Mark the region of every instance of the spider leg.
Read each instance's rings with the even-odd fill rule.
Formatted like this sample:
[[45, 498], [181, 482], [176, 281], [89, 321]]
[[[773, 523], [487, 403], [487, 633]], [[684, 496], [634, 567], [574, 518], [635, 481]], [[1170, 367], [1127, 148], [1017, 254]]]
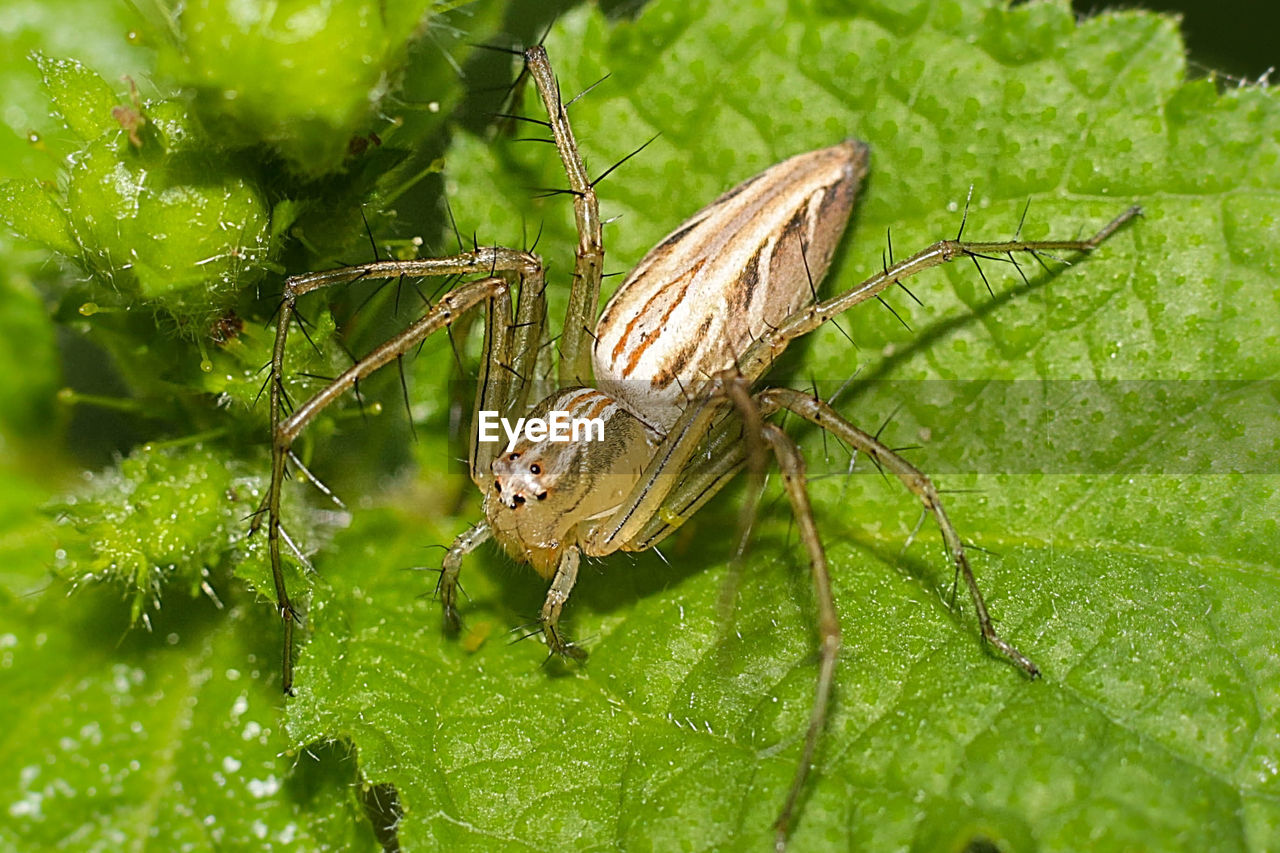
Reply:
[[[755, 473], [746, 510], [750, 515], [740, 519], [738, 541], [722, 606], [734, 594], [731, 585], [739, 572], [763, 480], [761, 460], [751, 458], [768, 445], [776, 459], [800, 535], [808, 554], [819, 612], [817, 625], [820, 659], [813, 704], [802, 756], [785, 802], [774, 825], [776, 850], [785, 850], [792, 821], [825, 723], [841, 640], [828, 566], [807, 491], [804, 461], [796, 444], [778, 427], [763, 420], [782, 407], [777, 401], [749, 395], [747, 381], [727, 370], [718, 377], [721, 397], [732, 402], [735, 410], [713, 424], [705, 438], [690, 437], [684, 440], [700, 449], [683, 478], [669, 489], [636, 538], [625, 546], [629, 550], [645, 550], [677, 528], [748, 463]], [[746, 435], [748, 430], [756, 433], [753, 441]]]
[[[286, 539], [281, 524], [281, 494], [291, 447], [304, 428], [323, 410], [373, 372], [404, 355], [432, 333], [447, 327], [482, 303], [488, 304], [491, 323], [486, 329], [486, 349], [500, 360], [509, 357], [510, 331], [510, 282], [498, 275], [519, 277], [523, 303], [525, 290], [541, 294], [542, 270], [539, 260], [529, 253], [493, 248], [446, 258], [400, 261], [383, 261], [292, 277], [286, 281], [271, 362], [270, 409], [272, 428], [272, 464], [270, 485], [264, 501], [267, 511], [267, 538], [277, 602], [284, 625], [282, 667], [284, 692], [292, 692], [292, 644], [294, 623], [298, 620], [298, 611], [290, 599], [284, 577], [280, 543]], [[286, 416], [284, 393], [284, 362], [287, 338], [298, 297], [327, 286], [371, 278], [445, 276], [475, 274], [488, 276], [453, 289], [410, 326], [375, 349]], [[510, 395], [513, 389], [504, 386], [497, 390]], [[506, 408], [507, 399], [503, 398], [497, 408]], [[476, 396], [478, 405], [485, 389]]]
[[[1032, 678], [1039, 676], [1039, 669], [1032, 661], [1001, 637], [995, 629], [968, 559], [964, 544], [945, 511], [937, 488], [927, 476], [872, 435], [851, 424], [827, 403], [808, 394], [784, 388], [768, 388], [751, 398], [764, 418], [782, 409], [793, 412], [867, 455], [900, 480], [904, 486], [920, 499], [925, 511], [933, 516], [940, 529], [951, 559], [970, 592], [984, 639]], [[694, 465], [648, 517], [647, 522], [627, 545], [626, 550], [646, 550], [669, 535], [689, 518], [743, 467], [747, 459], [739, 421], [726, 417], [704, 442], [706, 461]]]
[[581, 544], [588, 555], [603, 556], [620, 549], [639, 550], [634, 542], [659, 514], [673, 490], [678, 487], [686, 471], [727, 403], [723, 395], [707, 392], [692, 400], [669, 430], [628, 495], [614, 512], [594, 525]]
[[803, 457], [794, 441], [773, 423], [763, 426], [763, 435], [774, 450], [801, 539], [808, 552], [818, 609], [819, 669], [813, 704], [801, 759], [786, 800], [774, 824], [776, 850], [781, 851], [785, 849], [793, 815], [810, 769], [820, 736], [825, 725], [832, 686], [841, 643], [841, 634], [824, 550], [817, 529], [807, 491]]
[[580, 553], [577, 547], [567, 547], [562, 554], [539, 616], [539, 622], [551, 653], [581, 661], [587, 659], [587, 652], [581, 647], [570, 642], [558, 627], [562, 609], [576, 583], [580, 561]]
[[568, 306], [559, 349], [558, 379], [561, 387], [589, 384], [591, 376], [591, 356], [603, 269], [604, 252], [601, 222], [595, 190], [580, 154], [567, 114], [567, 108], [543, 47], [539, 45], [525, 50], [526, 67], [546, 108], [554, 141], [568, 178], [569, 192], [573, 197], [575, 220], [579, 236]]
[[1088, 239], [1031, 241], [1019, 239], [1000, 242], [962, 242], [958, 240], [944, 240], [889, 266], [849, 290], [825, 300], [813, 302], [790, 315], [776, 328], [766, 332], [738, 359], [737, 366], [741, 374], [752, 381], [763, 376], [791, 341], [812, 331], [863, 301], [878, 297], [882, 291], [913, 275], [962, 257], [977, 258], [1025, 252], [1038, 259], [1041, 253], [1056, 251], [1092, 252], [1125, 224], [1141, 214], [1141, 207], [1133, 206], [1119, 215]]
[[994, 627], [960, 537], [943, 508], [938, 491], [930, 479], [872, 435], [852, 425], [824, 401], [792, 389], [770, 388], [743, 399], [743, 384], [722, 373], [722, 395], [734, 403], [734, 411], [723, 415], [700, 442], [682, 478], [667, 493], [635, 538], [624, 547], [628, 550], [646, 550], [678, 528], [748, 463], [749, 445], [743, 437], [744, 424], [755, 423], [776, 457], [801, 538], [809, 554], [819, 611], [818, 627], [821, 658], [813, 708], [802, 757], [786, 801], [775, 824], [777, 849], [783, 848], [826, 718], [840, 638], [825, 556], [806, 491], [804, 462], [796, 445], [778, 427], [762, 420], [781, 410], [792, 411], [878, 462], [920, 499], [926, 511], [935, 518], [958, 573], [963, 577], [972, 597], [984, 640], [1033, 678], [1040, 674], [1036, 665], [998, 634]]
[[[1018, 252], [1036, 253], [1051, 251], [1092, 251], [1129, 221], [1142, 213], [1136, 205], [1126, 210], [1086, 240], [1046, 241], [963, 242], [947, 239], [890, 266], [851, 289], [826, 300], [810, 303], [761, 335], [737, 360], [733, 381], [754, 382], [769, 369], [791, 341], [814, 330], [841, 313], [875, 296], [900, 280], [957, 258]], [[634, 549], [637, 538], [650, 526], [672, 491], [678, 488], [684, 470], [727, 402], [724, 372], [690, 389], [691, 401], [669, 431], [634, 488], [615, 513], [600, 523], [583, 544], [588, 554], [600, 556], [622, 548]]]
[[[471, 421], [474, 428], [481, 410], [497, 411], [501, 417], [520, 417], [526, 414], [540, 341], [544, 333], [546, 311], [544, 274], [540, 267], [536, 272], [523, 276], [517, 297], [515, 323], [511, 321], [510, 304], [491, 299], [486, 308], [486, 337], [478, 377], [478, 385]], [[477, 431], [473, 428], [470, 435], [469, 465], [472, 481], [484, 493], [491, 478], [491, 464], [495, 455], [501, 451], [501, 443], [479, 441]]]
[[697, 461], [687, 467], [680, 479], [655, 512], [626, 547], [627, 550], [643, 551], [652, 547], [679, 528], [734, 477], [747, 461], [741, 421], [729, 415], [717, 421], [698, 452], [693, 455]]
[[[280, 544], [285, 537], [280, 518], [281, 495], [286, 466], [292, 444], [305, 426], [327, 406], [347, 391], [355, 388], [360, 379], [412, 348], [420, 340], [450, 323], [455, 314], [466, 312], [483, 301], [506, 296], [507, 283], [500, 279], [484, 279], [464, 286], [448, 295], [434, 308], [404, 331], [377, 348], [300, 406], [286, 419], [280, 420], [281, 411], [279, 383], [272, 383], [273, 440], [272, 445], [272, 475], [267, 498], [268, 514], [267, 533], [274, 585], [284, 626], [283, 688], [288, 694], [292, 687], [292, 645], [293, 625], [298, 619], [298, 612], [290, 600], [284, 578]], [[277, 336], [277, 351], [283, 356], [283, 331]], [[284, 315], [282, 311], [282, 329], [286, 329]]]
[[463, 557], [474, 550], [492, 537], [492, 530], [486, 521], [482, 521], [458, 536], [449, 548], [444, 559], [437, 589], [442, 603], [446, 630], [455, 634], [461, 627], [456, 605], [459, 587], [458, 578]]
[[971, 595], [984, 639], [1033, 679], [1041, 673], [1033, 662], [1000, 636], [994, 627], [959, 535], [944, 509], [937, 489], [928, 477], [873, 436], [857, 428], [822, 400], [789, 389], [771, 388], [760, 393], [759, 397], [762, 408], [767, 411], [781, 408], [789, 410], [865, 453], [898, 478], [906, 488], [919, 498], [927, 512], [933, 516], [940, 529], [948, 552], [958, 572], [963, 578]]
[[[826, 719], [841, 640], [828, 566], [808, 495], [804, 460], [796, 443], [777, 426], [763, 420], [784, 406], [764, 395], [749, 396], [746, 381], [726, 370], [720, 377], [723, 396], [732, 401], [735, 411], [715, 424], [706, 439], [698, 444], [707, 448], [706, 461], [693, 464], [687, 476], [671, 489], [640, 536], [626, 547], [630, 550], [647, 549], [678, 527], [747, 464], [759, 473], [761, 462], [750, 457], [759, 451], [758, 443], [768, 444], [777, 460], [801, 539], [808, 553], [818, 608], [819, 670], [802, 756], [785, 802], [775, 822], [775, 850], [785, 850], [793, 816], [802, 793]], [[741, 567], [763, 477], [749, 487], [748, 517], [741, 519], [737, 546], [730, 570], [729, 584], [722, 596], [722, 609], [733, 596], [732, 586]], [[748, 429], [758, 434], [754, 441], [745, 440]]]

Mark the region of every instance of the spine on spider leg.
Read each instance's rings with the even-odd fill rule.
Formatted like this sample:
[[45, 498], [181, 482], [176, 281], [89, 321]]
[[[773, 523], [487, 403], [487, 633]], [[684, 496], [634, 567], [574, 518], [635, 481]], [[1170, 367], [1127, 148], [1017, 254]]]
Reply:
[[579, 152], [557, 82], [543, 48], [536, 45], [526, 51], [527, 67], [547, 111], [554, 140], [569, 181], [569, 192], [574, 196], [574, 210], [579, 239], [566, 319], [560, 343], [559, 381], [562, 386], [589, 383], [591, 376], [591, 329], [597, 314], [604, 253], [601, 223], [595, 191]]

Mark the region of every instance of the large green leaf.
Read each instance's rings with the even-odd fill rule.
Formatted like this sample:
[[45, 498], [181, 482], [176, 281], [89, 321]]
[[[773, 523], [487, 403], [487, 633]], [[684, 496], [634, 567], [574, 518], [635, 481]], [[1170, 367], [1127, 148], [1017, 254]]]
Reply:
[[[1029, 200], [1028, 237], [1093, 230], [1135, 201], [1148, 212], [1090, 259], [1054, 276], [985, 264], [994, 299], [972, 266], [957, 266], [909, 285], [925, 304], [891, 299], [912, 330], [875, 305], [845, 321], [858, 350], [831, 327], [817, 335], [790, 380], [833, 387], [852, 374], [881, 380], [1077, 380], [1042, 392], [1084, 429], [1101, 413], [1138, 419], [1093, 428], [1109, 444], [1088, 460], [1019, 461], [1001, 448], [1029, 436], [954, 389], [954, 407], [912, 398], [888, 435], [915, 444], [917, 422], [954, 457], [943, 486], [981, 489], [947, 499], [964, 537], [993, 550], [977, 567], [1002, 630], [1044, 667], [1044, 681], [1032, 684], [981, 647], [968, 606], [947, 607], [951, 574], [930, 529], [902, 555], [918, 511], [897, 483], [860, 475], [814, 483], [819, 524], [829, 548], [846, 643], [834, 708], [795, 835], [796, 847], [959, 849], [983, 837], [1007, 849], [1194, 849], [1264, 849], [1278, 842], [1277, 663], [1269, 645], [1280, 620], [1274, 460], [1266, 386], [1095, 384], [1094, 380], [1263, 380], [1275, 375], [1277, 115], [1273, 93], [1257, 88], [1217, 94], [1211, 81], [1187, 83], [1174, 21], [1146, 14], [1107, 14], [1078, 23], [1064, 5], [937, 2], [745, 8], [654, 2], [631, 24], [582, 13], [560, 22], [547, 45], [567, 97], [612, 74], [571, 110], [589, 168], [597, 175], [656, 132], [663, 136], [600, 185], [611, 269], [621, 270], [715, 194], [785, 156], [855, 136], [872, 145], [872, 174], [827, 290], [849, 286], [879, 267], [888, 227], [898, 254], [955, 233], [970, 185], [974, 188], [967, 233], [980, 240], [1011, 236]], [[319, 564], [330, 585], [318, 592], [289, 728], [298, 746], [325, 736], [352, 741], [368, 778], [395, 785], [406, 813], [399, 838], [411, 847], [763, 848], [797, 762], [815, 675], [814, 604], [783, 501], [767, 507], [731, 627], [715, 607], [732, 541], [735, 501], [720, 501], [663, 548], [666, 558], [620, 555], [589, 565], [569, 608], [572, 629], [594, 655], [583, 669], [544, 665], [537, 646], [497, 642], [537, 611], [543, 585], [492, 552], [467, 562], [469, 633], [460, 647], [441, 640], [430, 580], [402, 568], [439, 562], [423, 545], [448, 542], [466, 520], [445, 520], [448, 495], [434, 476], [382, 516], [363, 515]], [[566, 199], [527, 200], [528, 188], [563, 185], [550, 150], [457, 138], [446, 169], [459, 228], [484, 242], [517, 243], [540, 222], [553, 288], [566, 289], [573, 242]], [[1214, 450], [1176, 439], [1188, 420], [1210, 441], [1229, 442], [1251, 416], [1271, 463], [1213, 468]], [[874, 430], [894, 403], [855, 385], [843, 408]], [[1162, 423], [1159, 389], [1191, 396], [1188, 417]], [[440, 471], [439, 444], [424, 443], [422, 467]], [[820, 440], [806, 437], [816, 468], [824, 467]], [[1189, 443], [1201, 453], [1189, 462], [1170, 449]], [[1066, 405], [1086, 390], [1088, 407]]]
[[[786, 156], [856, 136], [872, 145], [872, 170], [826, 292], [850, 286], [880, 267], [888, 227], [896, 256], [954, 234], [972, 185], [967, 237], [998, 240], [1015, 232], [1027, 200], [1026, 237], [1089, 232], [1135, 201], [1147, 212], [1088, 259], [1058, 273], [984, 262], [993, 297], [971, 264], [928, 273], [888, 299], [912, 330], [875, 304], [842, 320], [810, 337], [778, 379], [831, 392], [858, 370], [839, 407], [873, 431], [901, 404], [884, 435], [936, 472], [961, 535], [985, 548], [975, 566], [1001, 631], [1042, 666], [1044, 679], [1033, 683], [983, 648], [967, 601], [949, 607], [952, 576], [930, 521], [912, 538], [919, 504], [873, 470], [815, 480], [810, 490], [831, 561], [845, 642], [832, 712], [795, 828], [795, 849], [962, 849], [986, 839], [1002, 849], [1269, 849], [1280, 845], [1280, 665], [1271, 649], [1280, 621], [1273, 379], [1280, 359], [1276, 323], [1280, 115], [1271, 90], [1189, 82], [1174, 21], [1133, 11], [1077, 21], [1063, 2], [1006, 7], [981, 0], [730, 4], [652, 2], [631, 22], [581, 10], [557, 22], [546, 43], [564, 91], [572, 95], [611, 73], [570, 111], [592, 174], [599, 174], [659, 131], [662, 137], [600, 184], [610, 271], [621, 270], [718, 192]], [[154, 552], [189, 554], [227, 606], [169, 588], [149, 634], [127, 633], [129, 604], [97, 592], [29, 598], [52, 527], [30, 509], [50, 492], [12, 459], [4, 470], [15, 499], [4, 507], [6, 568], [0, 680], [8, 720], [0, 840], [15, 848], [113, 845], [367, 847], [396, 838], [405, 849], [763, 849], [799, 758], [816, 672], [813, 592], [784, 499], [769, 491], [731, 622], [719, 610], [740, 496], [732, 488], [654, 553], [589, 562], [567, 610], [568, 628], [593, 654], [582, 668], [549, 661], [536, 641], [505, 642], [538, 611], [546, 585], [488, 548], [466, 560], [463, 637], [444, 638], [432, 589], [439, 548], [480, 516], [448, 437], [448, 341], [432, 341], [412, 369], [418, 476], [381, 493], [351, 491], [399, 470], [405, 433], [393, 420], [339, 413], [317, 431], [314, 462], [358, 509], [331, 545], [299, 524], [316, 556], [295, 700], [274, 699], [278, 624], [268, 603], [255, 605], [218, 556], [239, 541], [220, 518], [216, 537]], [[563, 185], [551, 147], [456, 133], [444, 156], [450, 206], [467, 238], [518, 245], [540, 227], [554, 305], [563, 305], [574, 242], [567, 198], [530, 199], [531, 188]], [[351, 232], [350, 188], [338, 178], [290, 197], [312, 203], [301, 237]], [[200, 465], [237, 474], [262, 454], [232, 433]], [[846, 455], [799, 428], [813, 474], [845, 470]], [[382, 206], [424, 163], [362, 177]], [[231, 395], [236, 419], [251, 390], [165, 372], [166, 382]], [[218, 477], [173, 486], [177, 497], [219, 487]], [[280, 158], [320, 163], [315, 140]], [[156, 357], [135, 341], [112, 352]], [[238, 573], [264, 585], [258, 563]], [[290, 146], [288, 126], [269, 144]]]
[[[7, 724], [0, 738], [0, 850], [152, 848], [375, 849], [381, 834], [381, 788], [365, 785], [347, 744], [287, 751], [274, 622], [230, 571], [244, 543], [262, 468], [263, 407], [249, 411], [272, 338], [256, 315], [246, 328], [230, 313], [214, 336], [201, 327], [178, 329], [128, 286], [137, 264], [170, 270], [155, 281], [184, 277], [208, 287], [224, 277], [194, 252], [174, 260], [174, 245], [216, 237], [223, 222], [218, 192], [200, 206], [200, 189], [252, 179], [255, 199], [304, 194], [273, 169], [284, 155], [246, 131], [235, 138], [211, 136], [189, 104], [156, 97], [177, 91], [175, 81], [150, 74], [157, 46], [198, 21], [169, 19], [148, 30], [138, 10], [166, 14], [164, 4], [53, 2], [7, 3], [1, 13], [0, 87], [6, 94], [0, 214], [29, 244], [0, 235], [3, 264], [0, 376], [0, 715]], [[401, 30], [391, 52], [347, 57], [386, 88], [393, 82], [451, 103], [462, 87], [443, 50], [406, 62], [412, 7], [397, 10]], [[138, 435], [165, 440], [139, 448], [104, 473], [75, 470], [105, 446], [125, 451]], [[158, 181], [157, 159], [193, 150], [206, 158], [171, 181]], [[276, 243], [297, 218], [299, 203], [279, 202], [272, 221]], [[129, 140], [115, 108], [142, 112], [140, 147]], [[421, 142], [444, 122], [440, 109], [409, 122]], [[301, 362], [322, 373], [331, 368], [299, 338]], [[237, 418], [255, 423], [248, 443], [234, 447]], [[229, 54], [201, 71], [245, 72]], [[260, 583], [260, 564], [248, 558], [233, 568]], [[254, 304], [253, 291], [229, 294], [242, 312]], [[353, 128], [335, 125], [330, 131], [344, 151]], [[274, 59], [286, 58], [297, 45], [276, 37]], [[312, 185], [310, 195], [343, 192], [343, 175], [324, 189]], [[128, 73], [142, 91], [136, 102], [119, 78]], [[110, 244], [97, 264], [91, 230]], [[138, 207], [158, 206], [139, 230]], [[192, 439], [206, 417], [208, 445]], [[361, 13], [377, 29], [377, 2]], [[324, 345], [331, 322], [311, 332]], [[361, 35], [344, 23], [339, 34], [333, 40]], [[366, 95], [359, 124], [376, 108]], [[65, 253], [55, 259], [30, 243]], [[240, 286], [265, 274], [260, 265]], [[112, 202], [133, 193], [123, 210]]]

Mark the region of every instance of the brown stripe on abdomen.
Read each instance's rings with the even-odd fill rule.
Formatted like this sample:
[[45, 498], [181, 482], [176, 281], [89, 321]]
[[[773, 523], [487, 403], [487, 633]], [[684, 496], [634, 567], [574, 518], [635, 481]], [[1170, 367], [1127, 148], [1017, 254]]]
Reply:
[[672, 353], [669, 359], [651, 381], [653, 386], [659, 388], [665, 388], [680, 376], [681, 372], [687, 367], [694, 354], [707, 343], [707, 334], [713, 319], [709, 316], [703, 320], [696, 334], [690, 337], [685, 345]]
[[[706, 258], [698, 260], [678, 282], [672, 282], [655, 293], [653, 297], [629, 322], [613, 350], [612, 356], [615, 363], [626, 351], [627, 355], [626, 365], [621, 374], [629, 377], [635, 370], [640, 359], [648, 348], [655, 342], [673, 313], [681, 306], [691, 283], [705, 263]], [[640, 321], [650, 318], [655, 304], [665, 300], [669, 300], [661, 317], [652, 328], [645, 330], [636, 338], [636, 326]], [[676, 293], [671, 292], [674, 287], [680, 288]]]

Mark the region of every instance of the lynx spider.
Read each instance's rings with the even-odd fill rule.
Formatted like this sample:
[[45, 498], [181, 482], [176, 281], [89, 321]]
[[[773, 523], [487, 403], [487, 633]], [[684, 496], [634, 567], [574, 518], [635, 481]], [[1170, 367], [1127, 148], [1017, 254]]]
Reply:
[[[446, 623], [456, 630], [458, 577], [463, 557], [492, 537], [551, 582], [538, 622], [552, 652], [579, 660], [586, 654], [559, 630], [560, 613], [575, 583], [581, 557], [646, 550], [674, 531], [745, 466], [758, 472], [761, 453], [774, 453], [810, 564], [818, 608], [819, 672], [801, 759], [774, 827], [777, 849], [784, 848], [826, 717], [841, 637], [824, 551], [807, 494], [804, 461], [795, 442], [766, 418], [788, 410], [868, 456], [917, 496], [939, 525], [948, 552], [971, 594], [983, 638], [1032, 679], [1040, 674], [1035, 664], [996, 632], [962, 545], [931, 481], [914, 466], [815, 396], [783, 388], [750, 389], [791, 342], [901, 280], [956, 258], [1093, 250], [1141, 210], [1131, 207], [1087, 240], [940, 241], [833, 297], [818, 301], [815, 291], [839, 242], [867, 165], [867, 148], [854, 140], [786, 160], [729, 191], [660, 242], [628, 277], [596, 323], [604, 253], [596, 193], [580, 156], [546, 51], [539, 45], [523, 52], [527, 71], [537, 88], [569, 185], [579, 237], [571, 292], [559, 348], [558, 391], [531, 409], [534, 414], [558, 407], [604, 415], [611, 440], [601, 446], [521, 443], [510, 453], [472, 437], [468, 456], [471, 478], [484, 495], [485, 519], [458, 537], [444, 559], [439, 586]], [[294, 440], [318, 413], [366, 377], [473, 310], [485, 310], [484, 354], [474, 410], [529, 415], [529, 392], [545, 336], [544, 272], [540, 259], [530, 252], [494, 247], [438, 258], [369, 263], [291, 277], [286, 281], [271, 364], [270, 409], [273, 433], [271, 483], [264, 502], [274, 583], [284, 626], [283, 681], [286, 693], [292, 688], [292, 632], [298, 615], [288, 596], [281, 568], [281, 540], [303, 561], [280, 521], [281, 489]], [[282, 383], [285, 344], [298, 297], [325, 287], [365, 279], [478, 275], [453, 289], [403, 331], [384, 342], [304, 403], [287, 412]]]

